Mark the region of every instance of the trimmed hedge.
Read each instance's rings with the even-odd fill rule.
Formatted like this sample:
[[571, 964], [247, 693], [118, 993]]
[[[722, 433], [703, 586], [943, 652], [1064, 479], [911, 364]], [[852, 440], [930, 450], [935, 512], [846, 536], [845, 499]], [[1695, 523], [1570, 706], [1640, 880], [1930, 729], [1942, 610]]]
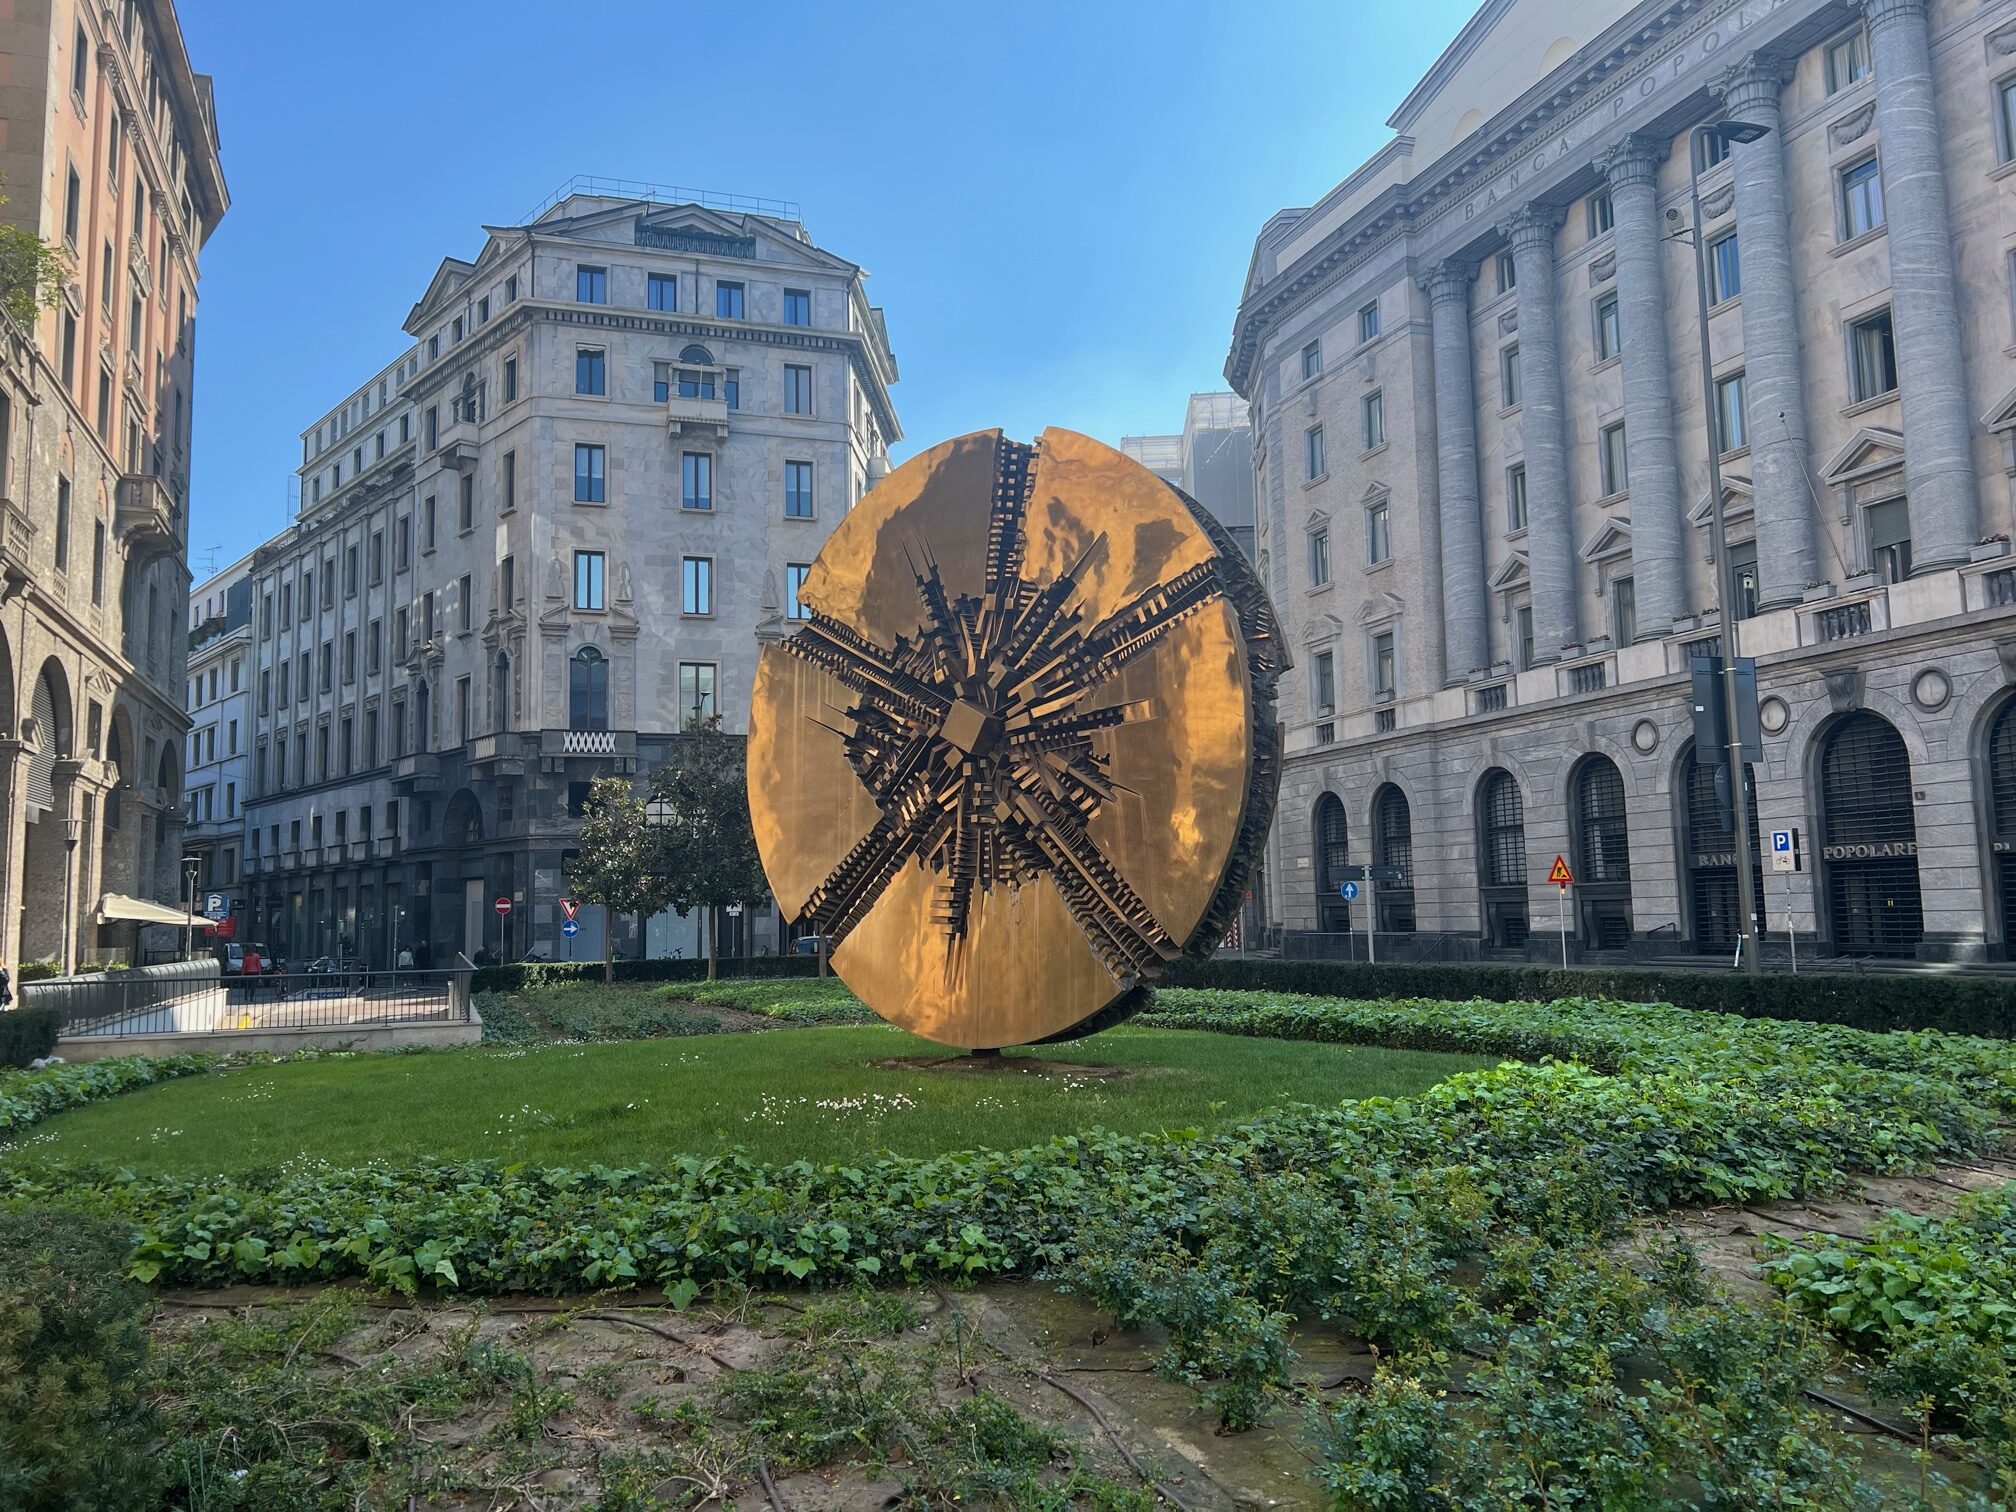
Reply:
[[1176, 964], [1164, 979], [1167, 986], [1286, 993], [1361, 1000], [1430, 998], [1519, 1002], [1602, 997], [1628, 1002], [1656, 1002], [1758, 1018], [1840, 1024], [1875, 1031], [1924, 1029], [2016, 1040], [2016, 980], [1895, 973], [1863, 976], [1832, 973], [1768, 974], [1754, 977], [1727, 971], [1575, 968], [1471, 964], [1380, 964], [1216, 958]]
[[52, 1007], [21, 1007], [0, 1012], [0, 1067], [25, 1068], [34, 1060], [52, 1054], [60, 1033], [61, 1019], [58, 1010]]
[[[535, 962], [483, 967], [472, 974], [472, 992], [511, 992], [542, 985], [603, 979], [604, 962], [599, 961]], [[705, 959], [667, 959], [617, 960], [613, 975], [616, 982], [678, 982], [704, 980], [707, 975]], [[817, 957], [789, 955], [722, 959], [719, 964], [719, 978], [817, 977]]]

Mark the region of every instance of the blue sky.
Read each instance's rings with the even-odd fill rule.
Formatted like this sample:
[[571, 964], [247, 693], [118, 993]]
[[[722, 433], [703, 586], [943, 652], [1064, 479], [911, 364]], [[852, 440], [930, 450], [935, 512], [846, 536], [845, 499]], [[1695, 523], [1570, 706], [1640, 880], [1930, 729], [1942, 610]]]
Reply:
[[215, 75], [224, 161], [235, 204], [202, 256], [191, 561], [199, 578], [285, 525], [299, 431], [401, 349], [400, 322], [442, 256], [475, 254], [482, 224], [511, 223], [573, 174], [620, 176], [798, 201], [813, 239], [868, 269], [904, 375], [894, 394], [909, 450], [992, 424], [1022, 437], [1056, 423], [1106, 438], [1179, 429], [1187, 393], [1217, 387], [1253, 235], [1276, 208], [1309, 203], [1386, 139], [1385, 118], [1468, 16], [1467, 0], [1116, 4], [1092, 0], [985, 7], [913, 3], [689, 5], [637, 0], [555, 5], [529, 0], [353, 0], [336, 10], [264, 0], [183, 0], [180, 9], [194, 65]]

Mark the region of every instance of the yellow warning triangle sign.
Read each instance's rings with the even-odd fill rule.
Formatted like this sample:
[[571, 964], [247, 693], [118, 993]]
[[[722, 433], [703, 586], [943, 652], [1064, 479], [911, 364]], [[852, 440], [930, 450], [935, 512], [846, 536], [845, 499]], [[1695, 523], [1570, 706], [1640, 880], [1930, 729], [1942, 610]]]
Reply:
[[1564, 888], [1573, 883], [1573, 876], [1563, 856], [1556, 855], [1547, 880], [1552, 884]]

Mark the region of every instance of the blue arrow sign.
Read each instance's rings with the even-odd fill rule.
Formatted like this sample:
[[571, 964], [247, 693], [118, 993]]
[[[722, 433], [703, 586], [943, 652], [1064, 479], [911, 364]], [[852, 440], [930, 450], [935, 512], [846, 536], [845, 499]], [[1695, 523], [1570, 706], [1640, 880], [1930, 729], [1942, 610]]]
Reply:
[[579, 934], [580, 928], [578, 921], [570, 919], [563, 922], [561, 929], [562, 935], [571, 938]]
[[1347, 901], [1355, 900], [1359, 896], [1360, 890], [1359, 884], [1354, 881], [1346, 881], [1341, 883], [1339, 889], [1341, 897]]

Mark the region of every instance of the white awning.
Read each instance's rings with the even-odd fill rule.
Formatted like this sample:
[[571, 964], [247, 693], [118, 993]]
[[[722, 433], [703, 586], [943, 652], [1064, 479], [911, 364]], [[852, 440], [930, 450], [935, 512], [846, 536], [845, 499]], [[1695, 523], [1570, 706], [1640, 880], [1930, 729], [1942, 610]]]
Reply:
[[208, 929], [215, 927], [215, 921], [169, 906], [120, 894], [107, 893], [100, 899], [96, 916], [99, 923], [128, 922], [163, 924], [179, 928], [190, 926]]

